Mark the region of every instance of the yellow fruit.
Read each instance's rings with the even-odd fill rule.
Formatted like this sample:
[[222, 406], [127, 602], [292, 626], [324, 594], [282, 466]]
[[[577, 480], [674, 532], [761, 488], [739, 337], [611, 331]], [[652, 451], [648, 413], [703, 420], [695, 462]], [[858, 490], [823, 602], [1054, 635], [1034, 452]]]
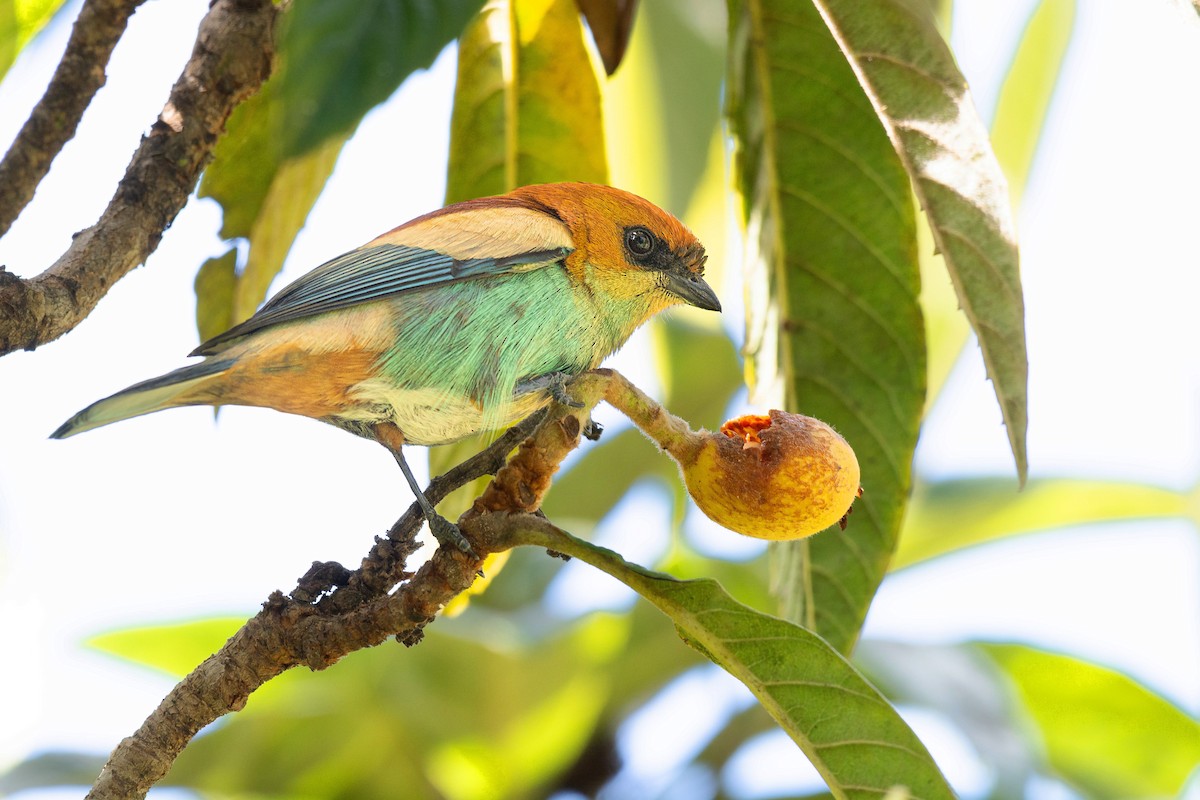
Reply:
[[773, 410], [766, 416], [745, 416], [726, 422], [719, 433], [701, 431], [692, 446], [668, 448], [681, 466], [687, 489], [699, 508], [713, 521], [738, 533], [763, 539], [786, 540], [809, 536], [841, 521], [843, 528], [853, 500], [861, 494], [859, 466], [855, 454], [844, 438], [822, 421], [806, 416]]

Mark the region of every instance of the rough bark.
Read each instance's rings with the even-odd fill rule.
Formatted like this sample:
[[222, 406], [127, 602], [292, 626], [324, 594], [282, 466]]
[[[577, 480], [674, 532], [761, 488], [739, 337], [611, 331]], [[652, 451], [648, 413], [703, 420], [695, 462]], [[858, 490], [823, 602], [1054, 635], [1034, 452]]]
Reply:
[[279, 8], [270, 0], [215, 0], [201, 24], [191, 58], [172, 89], [166, 105], [141, 142], [110, 203], [95, 225], [78, 233], [69, 248], [45, 273], [25, 280], [0, 268], [0, 356], [18, 349], [31, 350], [70, 331], [90, 313], [112, 285], [148, 257], [193, 190], [230, 115], [238, 103], [257, 90], [270, 73], [273, 53], [273, 31]]
[[84, 112], [97, 92], [106, 82], [106, 67], [112, 52], [126, 28], [129, 18], [144, 0], [86, 0], [74, 25], [63, 56], [46, 91], [19, 132], [0, 165], [0, 237], [4, 234], [31, 200], [37, 187], [48, 171], [53, 160], [75, 133]]

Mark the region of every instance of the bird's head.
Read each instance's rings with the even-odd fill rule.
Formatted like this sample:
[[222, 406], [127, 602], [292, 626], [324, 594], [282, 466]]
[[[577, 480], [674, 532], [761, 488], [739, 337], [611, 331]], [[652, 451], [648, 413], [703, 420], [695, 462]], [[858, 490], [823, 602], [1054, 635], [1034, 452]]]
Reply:
[[575, 249], [566, 260], [567, 270], [589, 290], [617, 299], [641, 299], [645, 301], [647, 316], [680, 302], [719, 313], [721, 305], [714, 291], [703, 279], [706, 256], [703, 246], [679, 220], [641, 197], [608, 186], [580, 183], [560, 183], [526, 186], [510, 194], [524, 202], [539, 206], [562, 221], [571, 233]]

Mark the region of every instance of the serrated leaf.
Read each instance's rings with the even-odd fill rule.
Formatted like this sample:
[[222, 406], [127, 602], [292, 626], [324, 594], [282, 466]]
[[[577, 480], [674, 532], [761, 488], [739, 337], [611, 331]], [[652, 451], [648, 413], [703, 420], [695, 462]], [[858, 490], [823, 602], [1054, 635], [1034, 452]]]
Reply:
[[735, 601], [713, 580], [683, 581], [630, 564], [615, 553], [566, 535], [545, 538], [552, 548], [581, 559], [630, 586], [669, 617], [683, 640], [743, 683], [804, 752], [837, 798], [875, 798], [901, 785], [913, 796], [929, 800], [955, 797], [925, 747], [889, 703], [836, 650], [818, 636], [791, 623], [760, 613]]
[[1077, 479], [1034, 479], [1018, 494], [1010, 481], [996, 478], [975, 478], [917, 484], [892, 569], [899, 569], [971, 546], [1013, 536], [1077, 525], [1145, 519], [1184, 518], [1196, 513], [1195, 499], [1186, 494], [1156, 486], [1123, 482]]
[[924, 398], [924, 327], [917, 299], [919, 284], [910, 183], [859, 84], [813, 5], [779, 0], [734, 0], [731, 4], [730, 114], [737, 145], [735, 157], [747, 224], [747, 365], [751, 387], [768, 401], [828, 421], [851, 443], [861, 464], [864, 493], [843, 535], [831, 530], [807, 540], [772, 547], [783, 614], [820, 634], [842, 653], [851, 649], [895, 546], [910, 483], [911, 465]]
[[1091, 799], [1108, 800], [1177, 796], [1200, 761], [1200, 723], [1169, 701], [1125, 675], [1108, 668], [1070, 657], [1021, 645], [984, 643], [977, 645], [1010, 677], [1026, 712], [1039, 729], [1049, 767]]
[[978, 336], [988, 374], [994, 385], [1021, 483], [1026, 478], [1027, 378], [1028, 369], [1024, 327], [1024, 307], [1015, 230], [1005, 181], [967, 87], [950, 50], [926, 9], [906, 0], [813, 0], [864, 88], [908, 172], [966, 314]]

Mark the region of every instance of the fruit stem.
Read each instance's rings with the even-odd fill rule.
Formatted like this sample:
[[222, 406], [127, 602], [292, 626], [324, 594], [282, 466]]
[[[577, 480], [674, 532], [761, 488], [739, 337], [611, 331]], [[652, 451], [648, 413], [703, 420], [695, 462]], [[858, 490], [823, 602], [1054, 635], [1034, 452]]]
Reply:
[[602, 384], [603, 399], [625, 415], [645, 434], [681, 464], [689, 464], [694, 460], [703, 443], [703, 437], [691, 429], [687, 422], [669, 412], [662, 406], [639, 389], [620, 373], [610, 369], [598, 369], [584, 378], [592, 376]]

